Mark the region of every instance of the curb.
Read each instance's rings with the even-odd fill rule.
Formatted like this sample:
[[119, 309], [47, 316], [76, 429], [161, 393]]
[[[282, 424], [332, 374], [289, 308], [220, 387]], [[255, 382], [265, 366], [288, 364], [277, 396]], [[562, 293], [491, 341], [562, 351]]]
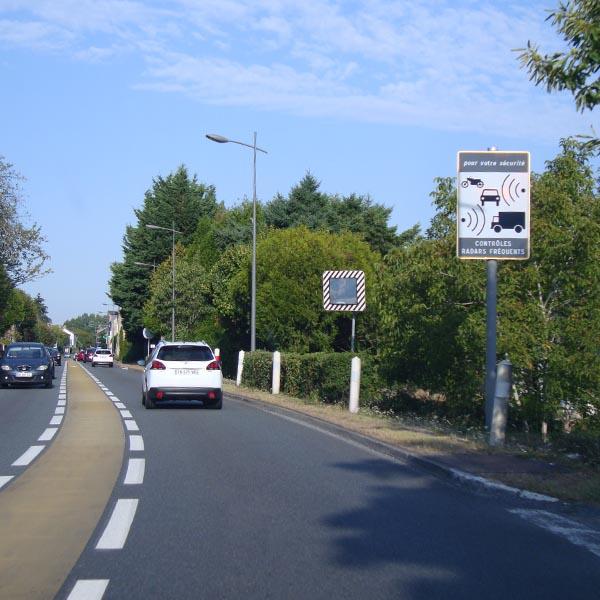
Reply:
[[394, 446], [360, 433], [347, 429], [342, 426], [292, 408], [284, 407], [240, 394], [228, 392], [227, 395], [237, 400], [258, 405], [262, 407], [289, 413], [300, 416], [307, 421], [312, 421], [318, 424], [323, 428], [341, 435], [388, 456], [392, 458], [403, 460], [411, 466], [423, 469], [435, 475], [459, 482], [474, 488], [511, 495], [526, 500], [547, 503], [560, 503], [560, 499], [546, 495], [506, 485], [500, 482], [482, 477], [469, 472], [454, 468], [429, 458], [415, 454], [400, 446]]

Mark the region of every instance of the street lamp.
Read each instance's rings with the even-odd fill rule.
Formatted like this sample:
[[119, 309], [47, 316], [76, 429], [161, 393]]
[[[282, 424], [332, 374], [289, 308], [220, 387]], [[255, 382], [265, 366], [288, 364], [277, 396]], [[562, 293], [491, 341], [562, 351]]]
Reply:
[[183, 232], [174, 229], [175, 224], [173, 221], [173, 228], [168, 228], [155, 225], [151, 224], [146, 224], [147, 228], [151, 229], [168, 231], [172, 233], [172, 337], [171, 341], [175, 342], [175, 233], [182, 234]]
[[252, 267], [251, 290], [251, 351], [256, 350], [256, 205], [257, 201], [256, 192], [256, 152], [259, 151], [267, 154], [267, 151], [256, 146], [256, 139], [257, 135], [254, 131], [253, 141], [253, 145], [248, 144], [238, 141], [229, 139], [223, 136], [216, 134], [205, 134], [209, 140], [219, 143], [233, 143], [253, 149], [253, 213], [252, 224], [253, 228], [252, 243]]

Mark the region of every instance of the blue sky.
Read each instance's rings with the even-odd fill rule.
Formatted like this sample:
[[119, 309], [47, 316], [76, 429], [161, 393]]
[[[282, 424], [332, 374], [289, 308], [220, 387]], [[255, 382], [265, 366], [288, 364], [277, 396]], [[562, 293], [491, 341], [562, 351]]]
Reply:
[[326, 192], [369, 194], [374, 201], [393, 208], [392, 223], [401, 231], [418, 222], [426, 227], [433, 213], [429, 196], [435, 177], [455, 175], [457, 150], [484, 149], [493, 144], [504, 150], [530, 150], [535, 171], [558, 152], [560, 137], [589, 131], [594, 114], [577, 114], [569, 94], [550, 94], [530, 83], [513, 50], [535, 40], [546, 50], [558, 50], [560, 41], [544, 17], [557, 1], [358, 0], [354, 1], [222, 0], [0, 0], [1, 154], [27, 179], [23, 186], [28, 212], [46, 234], [53, 273], [26, 286], [26, 291], [46, 297], [50, 315], [57, 324], [80, 313], [104, 310], [110, 263], [121, 258], [121, 237], [156, 175], [166, 175], [184, 163], [201, 181], [216, 185], [218, 198], [230, 206], [251, 193], [251, 151], [236, 145], [216, 145], [203, 137], [209, 131], [249, 143], [257, 130], [259, 145], [270, 152], [258, 160], [258, 195], [263, 201], [288, 191], [310, 169]]

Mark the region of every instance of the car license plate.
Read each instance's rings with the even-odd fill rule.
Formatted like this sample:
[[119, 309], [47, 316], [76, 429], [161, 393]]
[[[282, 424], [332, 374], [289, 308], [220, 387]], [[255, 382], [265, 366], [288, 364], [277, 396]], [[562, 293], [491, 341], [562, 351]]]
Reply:
[[189, 375], [197, 375], [199, 374], [199, 370], [195, 369], [175, 369], [175, 374], [178, 375], [184, 375], [182, 376]]
[[34, 375], [32, 373], [28, 372], [18, 372], [14, 374], [16, 377], [25, 378], [30, 378]]

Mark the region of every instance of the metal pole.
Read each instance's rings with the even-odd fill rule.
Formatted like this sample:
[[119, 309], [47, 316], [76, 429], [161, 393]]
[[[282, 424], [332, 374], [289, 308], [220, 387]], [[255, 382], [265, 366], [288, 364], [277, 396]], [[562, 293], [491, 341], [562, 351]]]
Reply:
[[172, 300], [172, 339], [171, 341], [175, 342], [175, 223], [173, 220], [172, 243]]
[[496, 382], [496, 344], [497, 314], [497, 261], [493, 260], [488, 260], [486, 264], [487, 281], [486, 288], [486, 320], [487, 324], [486, 335], [486, 373], [485, 396], [485, 423], [488, 430], [491, 426], [492, 416]]
[[252, 224], [253, 230], [252, 249], [251, 306], [251, 351], [256, 350], [256, 205], [257, 201], [256, 194], [256, 139], [257, 135], [254, 131], [253, 156], [253, 220]]
[[351, 350], [352, 354], [354, 352], [355, 342], [355, 333], [356, 317], [355, 313], [352, 313], [352, 317], [351, 338]]

